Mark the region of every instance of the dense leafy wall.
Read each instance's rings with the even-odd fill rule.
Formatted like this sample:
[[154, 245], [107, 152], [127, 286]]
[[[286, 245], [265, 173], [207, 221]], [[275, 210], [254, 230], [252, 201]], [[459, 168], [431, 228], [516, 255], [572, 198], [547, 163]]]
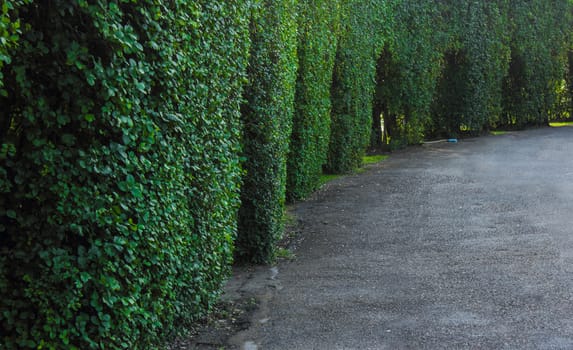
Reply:
[[454, 136], [463, 133], [477, 134], [488, 128], [491, 120], [497, 119], [501, 111], [502, 99], [502, 82], [507, 70], [509, 59], [508, 41], [505, 34], [508, 29], [507, 10], [506, 1], [477, 2], [469, 0], [448, 2], [447, 10], [450, 20], [448, 26], [451, 36], [449, 48], [445, 55], [445, 66], [433, 110], [434, 123], [433, 128], [434, 133]]
[[277, 239], [282, 235], [286, 184], [286, 161], [292, 124], [297, 63], [296, 47], [297, 43], [296, 0], [265, 0], [260, 6], [251, 26], [252, 43], [249, 70], [249, 79], [250, 83], [246, 89], [242, 115], [244, 127], [243, 136], [243, 153], [246, 160], [243, 165], [246, 173], [241, 191], [241, 203], [236, 253], [240, 260], [260, 263], [272, 260]]
[[[373, 113], [373, 130], [372, 145], [376, 147], [394, 148], [422, 141], [431, 117], [430, 108], [434, 97], [438, 79], [442, 71], [442, 58], [447, 38], [438, 3], [434, 1], [416, 0], [403, 0], [397, 2], [392, 11], [392, 19], [388, 36], [384, 50], [378, 59], [377, 67], [376, 88]], [[382, 120], [384, 124], [384, 136], [381, 127]]]
[[567, 37], [571, 24], [570, 18], [571, 4], [568, 0], [560, 0], [549, 2], [541, 0], [530, 1], [510, 0], [510, 8], [509, 13], [512, 26], [511, 37], [511, 65], [506, 79], [504, 83], [504, 105], [503, 116], [499, 123], [506, 127], [518, 127], [532, 124], [537, 125], [547, 124], [552, 110], [556, 108], [558, 90], [566, 74], [567, 46]]
[[298, 57], [299, 68], [295, 93], [295, 108], [290, 148], [287, 165], [287, 199], [291, 201], [303, 199], [318, 187], [323, 165], [326, 163], [330, 133], [331, 94], [332, 75], [336, 48], [340, 13], [340, 0], [299, 0], [298, 28], [299, 34]]
[[[383, 115], [387, 133], [396, 145], [419, 142], [423, 137], [478, 133], [490, 127], [509, 127], [545, 124], [554, 112], [568, 77], [571, 95], [573, 83], [571, 44], [571, 0], [431, 0], [376, 1], [372, 0], [199, 0], [195, 1], [61, 0], [5, 0], [0, 11], [0, 331], [2, 349], [152, 349], [210, 308], [232, 261], [233, 242], [239, 259], [255, 262], [269, 262], [280, 230], [285, 197], [292, 201], [307, 197], [318, 185], [323, 168], [331, 172], [347, 172], [359, 165], [372, 130], [381, 132], [379, 116]], [[235, 242], [237, 223], [241, 231]], [[382, 137], [375, 133], [374, 144]]]
[[[239, 159], [239, 105], [248, 49], [248, 9], [245, 0], [205, 1], [54, 1], [36, 1], [10, 13], [11, 23], [19, 21], [22, 33], [17, 45], [2, 46], [2, 80], [4, 89], [0, 104], [0, 334], [3, 349], [156, 349], [165, 335], [186, 325], [211, 305], [229, 268], [238, 205]], [[7, 3], [13, 5], [23, 5], [24, 1]]]
[[337, 49], [332, 89], [332, 97], [333, 105], [331, 117], [331, 130], [328, 159], [326, 166], [326, 172], [341, 173], [348, 172], [361, 165], [363, 155], [370, 142], [372, 103], [375, 85], [376, 61], [384, 42], [382, 25], [386, 12], [386, 1], [358, 0], [345, 0], [343, 4], [341, 36]]

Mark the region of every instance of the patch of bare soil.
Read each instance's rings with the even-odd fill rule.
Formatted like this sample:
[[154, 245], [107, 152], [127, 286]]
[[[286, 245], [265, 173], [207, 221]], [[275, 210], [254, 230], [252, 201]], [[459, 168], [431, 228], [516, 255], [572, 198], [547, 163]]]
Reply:
[[234, 334], [247, 329], [251, 326], [251, 320], [253, 312], [258, 308], [258, 303], [256, 297], [251, 297], [242, 295], [237, 298], [223, 300], [216, 306], [214, 311], [207, 317], [199, 321], [194, 329], [190, 330], [190, 334], [186, 337], [178, 339], [168, 347], [169, 350], [198, 350], [229, 349], [228, 345], [228, 341]]
[[[253, 322], [265, 321], [261, 313], [274, 293], [282, 288], [276, 277], [278, 270], [274, 265], [266, 266], [235, 266], [231, 277], [225, 286], [222, 298], [210, 315], [197, 322], [195, 327], [191, 329], [186, 337], [179, 338], [169, 346], [167, 350], [223, 350], [240, 349], [245, 341], [240, 337], [240, 333], [255, 326]], [[284, 234], [278, 243], [277, 263], [296, 259], [295, 251], [302, 242], [301, 225], [291, 211], [287, 209]]]

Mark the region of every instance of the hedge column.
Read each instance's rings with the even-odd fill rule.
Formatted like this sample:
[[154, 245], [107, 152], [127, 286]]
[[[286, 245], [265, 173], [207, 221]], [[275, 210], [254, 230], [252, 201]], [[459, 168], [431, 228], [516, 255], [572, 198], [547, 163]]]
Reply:
[[508, 126], [548, 125], [550, 113], [555, 111], [557, 100], [557, 92], [562, 81], [566, 75], [567, 34], [571, 29], [571, 3], [566, 0], [557, 0], [549, 2], [541, 0], [526, 1], [522, 0], [510, 0], [511, 36], [511, 63], [509, 73], [505, 81], [504, 90], [504, 120]]
[[386, 5], [385, 1], [361, 0], [345, 0], [343, 8], [342, 34], [338, 47], [335, 64], [332, 91], [333, 106], [332, 115], [332, 123], [327, 168], [327, 172], [338, 173], [343, 173], [351, 171], [361, 165], [363, 156], [369, 143], [372, 123], [372, 108], [375, 91], [376, 63], [384, 42], [381, 24], [385, 15]]
[[295, 105], [291, 143], [287, 165], [287, 199], [291, 201], [303, 199], [318, 187], [322, 168], [326, 161], [330, 131], [330, 122], [331, 100], [330, 93], [337, 38], [339, 15], [339, 0], [300, 0], [299, 7], [298, 29], [299, 33], [298, 55], [299, 59], [299, 70], [296, 84]]
[[18, 18], [22, 34], [17, 44], [10, 47], [2, 69], [3, 89], [0, 100], [0, 343], [3, 349], [163, 349], [165, 337], [182, 329], [211, 307], [229, 270], [238, 209], [240, 169], [239, 162], [240, 104], [247, 63], [249, 2], [241, 0], [154, 1], [55, 0], [30, 2], [9, 13], [13, 24]]
[[297, 25], [296, 20], [297, 0], [265, 0], [259, 7], [251, 25], [252, 44], [249, 69], [249, 85], [246, 90], [242, 114], [244, 127], [243, 138], [245, 175], [242, 187], [236, 255], [239, 260], [260, 263], [270, 262], [273, 258], [276, 242], [283, 230], [283, 215], [285, 199], [287, 153], [291, 133], [297, 64], [296, 48], [297, 44]]

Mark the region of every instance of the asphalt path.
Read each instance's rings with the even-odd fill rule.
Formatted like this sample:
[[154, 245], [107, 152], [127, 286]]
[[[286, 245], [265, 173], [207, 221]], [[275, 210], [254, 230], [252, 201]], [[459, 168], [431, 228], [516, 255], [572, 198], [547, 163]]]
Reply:
[[234, 337], [231, 342], [246, 349], [573, 349], [573, 128], [547, 128], [465, 140], [456, 143], [435, 143], [394, 153], [390, 159], [369, 168], [365, 173], [336, 180], [310, 200], [293, 207], [300, 224], [301, 240], [295, 249], [296, 259], [282, 262], [266, 272], [267, 290], [249, 328]]

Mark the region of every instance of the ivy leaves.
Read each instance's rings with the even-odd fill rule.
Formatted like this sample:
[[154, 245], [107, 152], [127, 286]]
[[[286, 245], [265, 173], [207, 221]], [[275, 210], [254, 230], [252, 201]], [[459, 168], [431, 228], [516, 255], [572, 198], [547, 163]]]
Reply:
[[180, 2], [70, 1], [4, 1], [0, 31], [2, 43], [0, 66], [8, 99], [1, 99], [0, 130], [0, 227], [2, 231], [0, 250], [0, 307], [7, 312], [0, 314], [1, 343], [7, 348], [147, 349], [162, 348], [165, 336], [176, 333], [211, 307], [230, 268], [238, 205], [240, 120], [239, 109], [247, 62], [249, 2], [240, 0]]

